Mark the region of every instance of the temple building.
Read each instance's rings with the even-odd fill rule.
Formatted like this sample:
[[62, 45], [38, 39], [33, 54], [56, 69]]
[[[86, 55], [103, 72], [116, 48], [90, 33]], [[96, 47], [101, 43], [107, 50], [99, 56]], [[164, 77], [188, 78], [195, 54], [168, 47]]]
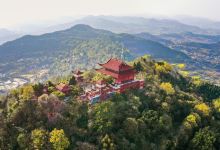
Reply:
[[62, 83], [61, 83], [57, 85], [56, 88], [58, 90], [61, 92], [65, 93], [63, 94], [68, 94], [71, 90], [70, 86], [66, 84]]
[[101, 80], [99, 81], [97, 81], [95, 85], [90, 89], [85, 90], [85, 94], [80, 97], [85, 100], [89, 100], [90, 104], [94, 104], [101, 101], [105, 100], [109, 98], [115, 94], [115, 92], [111, 85], [106, 84], [105, 81]]
[[104, 68], [102, 68], [97, 70], [97, 71], [106, 75], [110, 75], [111, 76], [115, 79], [115, 83], [118, 84], [119, 84], [134, 80], [135, 74], [135, 72], [133, 68], [122, 61], [118, 59], [110, 59], [110, 60], [103, 64], [98, 64]]
[[98, 64], [102, 67], [101, 69], [97, 69], [96, 71], [105, 75], [108, 75], [114, 78], [114, 83], [112, 84], [108, 84], [102, 81], [97, 82], [95, 86], [94, 85], [92, 89], [86, 90], [84, 95], [82, 95], [82, 98], [85, 99], [89, 100], [91, 104], [105, 100], [109, 98], [116, 93], [122, 93], [129, 89], [142, 89], [144, 85], [144, 80], [139, 80], [135, 79], [135, 75], [136, 73], [134, 69], [130, 66], [124, 62], [118, 59], [110, 59], [110, 60], [103, 64]]

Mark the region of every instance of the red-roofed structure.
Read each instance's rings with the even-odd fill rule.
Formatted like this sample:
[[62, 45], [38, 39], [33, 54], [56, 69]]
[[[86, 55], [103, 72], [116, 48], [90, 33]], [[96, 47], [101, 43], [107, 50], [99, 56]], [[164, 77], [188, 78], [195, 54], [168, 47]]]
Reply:
[[89, 88], [91, 89], [85, 91], [85, 94], [81, 96], [82, 99], [91, 101], [90, 102], [90, 104], [93, 104], [104, 100], [108, 98], [109, 98], [116, 93], [122, 93], [129, 89], [142, 89], [144, 85], [144, 81], [142, 80], [135, 80], [135, 72], [133, 68], [124, 62], [120, 60], [116, 59], [110, 59], [110, 60], [103, 64], [98, 64], [103, 67], [103, 68], [96, 70], [99, 72], [106, 75], [112, 76], [115, 80], [116, 81], [112, 84], [108, 84], [106, 83], [102, 80], [98, 81], [93, 88]]
[[110, 60], [103, 64], [98, 64], [103, 67], [103, 68], [96, 70], [99, 72], [103, 74], [112, 76], [115, 80], [115, 83], [123, 83], [129, 81], [134, 80], [135, 73], [134, 69], [130, 66], [128, 65], [124, 62], [118, 59], [110, 59]]
[[68, 94], [69, 93], [71, 89], [69, 85], [62, 83], [61, 83], [57, 85], [56, 88], [58, 90], [61, 92], [66, 93], [64, 94]]

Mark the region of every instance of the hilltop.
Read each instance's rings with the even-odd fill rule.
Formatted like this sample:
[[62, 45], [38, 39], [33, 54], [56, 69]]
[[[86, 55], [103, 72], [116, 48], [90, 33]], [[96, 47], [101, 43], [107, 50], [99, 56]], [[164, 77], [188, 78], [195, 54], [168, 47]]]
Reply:
[[[134, 89], [129, 90], [124, 93], [115, 95], [107, 100], [91, 105], [79, 97], [83, 93], [82, 85], [77, 83], [71, 75], [57, 78], [53, 80], [42, 83], [30, 84], [11, 91], [6, 97], [1, 97], [0, 106], [1, 113], [0, 120], [0, 143], [1, 149], [31, 149], [35, 148], [40, 149], [74, 149], [81, 150], [112, 149], [143, 150], [147, 147], [150, 149], [159, 149], [163, 150], [168, 149], [219, 149], [219, 142], [220, 136], [219, 126], [220, 120], [219, 116], [220, 96], [220, 87], [214, 85], [203, 81], [198, 76], [190, 77], [185, 77], [181, 74], [184, 70], [184, 64], [172, 65], [163, 61], [157, 62], [147, 55], [128, 63], [137, 71], [136, 78], [144, 78], [144, 87], [142, 90]], [[86, 84], [102, 79], [110, 83], [110, 79], [105, 76], [101, 76], [92, 70], [86, 70], [83, 75]], [[68, 84], [71, 88], [70, 93], [66, 94], [59, 91], [54, 87], [61, 83]], [[49, 89], [45, 92], [45, 86]]]

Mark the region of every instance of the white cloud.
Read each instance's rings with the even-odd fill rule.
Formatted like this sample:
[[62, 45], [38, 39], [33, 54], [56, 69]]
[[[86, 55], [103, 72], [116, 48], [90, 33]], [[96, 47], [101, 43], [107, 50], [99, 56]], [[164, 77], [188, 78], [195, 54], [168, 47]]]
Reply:
[[220, 20], [220, 9], [218, 8], [220, 5], [220, 0], [0, 0], [0, 27], [10, 27], [15, 25], [27, 23], [42, 22], [46, 20], [51, 20], [65, 16], [91, 15], [126, 15], [149, 14], [159, 14], [168, 16], [172, 15], [188, 15], [204, 17], [212, 19], [216, 19]]

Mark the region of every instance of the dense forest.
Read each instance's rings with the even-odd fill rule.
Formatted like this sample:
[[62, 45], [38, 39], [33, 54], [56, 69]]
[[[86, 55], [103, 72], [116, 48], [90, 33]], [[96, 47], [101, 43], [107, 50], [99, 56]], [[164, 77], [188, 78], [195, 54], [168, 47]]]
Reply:
[[[83, 150], [96, 150], [100, 149], [105, 150], [159, 150], [183, 150], [187, 149], [204, 150], [220, 149], [220, 87], [203, 81], [198, 77], [188, 77], [185, 73], [183, 64], [172, 65], [166, 62], [158, 62], [147, 56], [144, 56], [128, 63], [134, 66], [138, 73], [136, 78], [144, 78], [145, 82], [145, 87], [141, 90], [130, 90], [122, 94], [117, 94], [105, 101], [92, 105], [79, 99], [82, 89], [75, 81], [73, 77], [69, 76], [61, 78], [57, 78], [43, 83], [25, 85], [22, 87], [12, 90], [5, 96], [0, 96], [0, 149], [7, 150], [21, 149], [60, 150], [68, 149]], [[84, 72], [84, 80], [90, 82], [101, 79], [108, 80], [109, 78], [101, 76], [92, 70]], [[66, 83], [71, 86], [71, 92], [66, 95], [58, 91], [53, 87], [60, 82]], [[48, 86], [48, 94], [44, 94], [44, 87]]]

